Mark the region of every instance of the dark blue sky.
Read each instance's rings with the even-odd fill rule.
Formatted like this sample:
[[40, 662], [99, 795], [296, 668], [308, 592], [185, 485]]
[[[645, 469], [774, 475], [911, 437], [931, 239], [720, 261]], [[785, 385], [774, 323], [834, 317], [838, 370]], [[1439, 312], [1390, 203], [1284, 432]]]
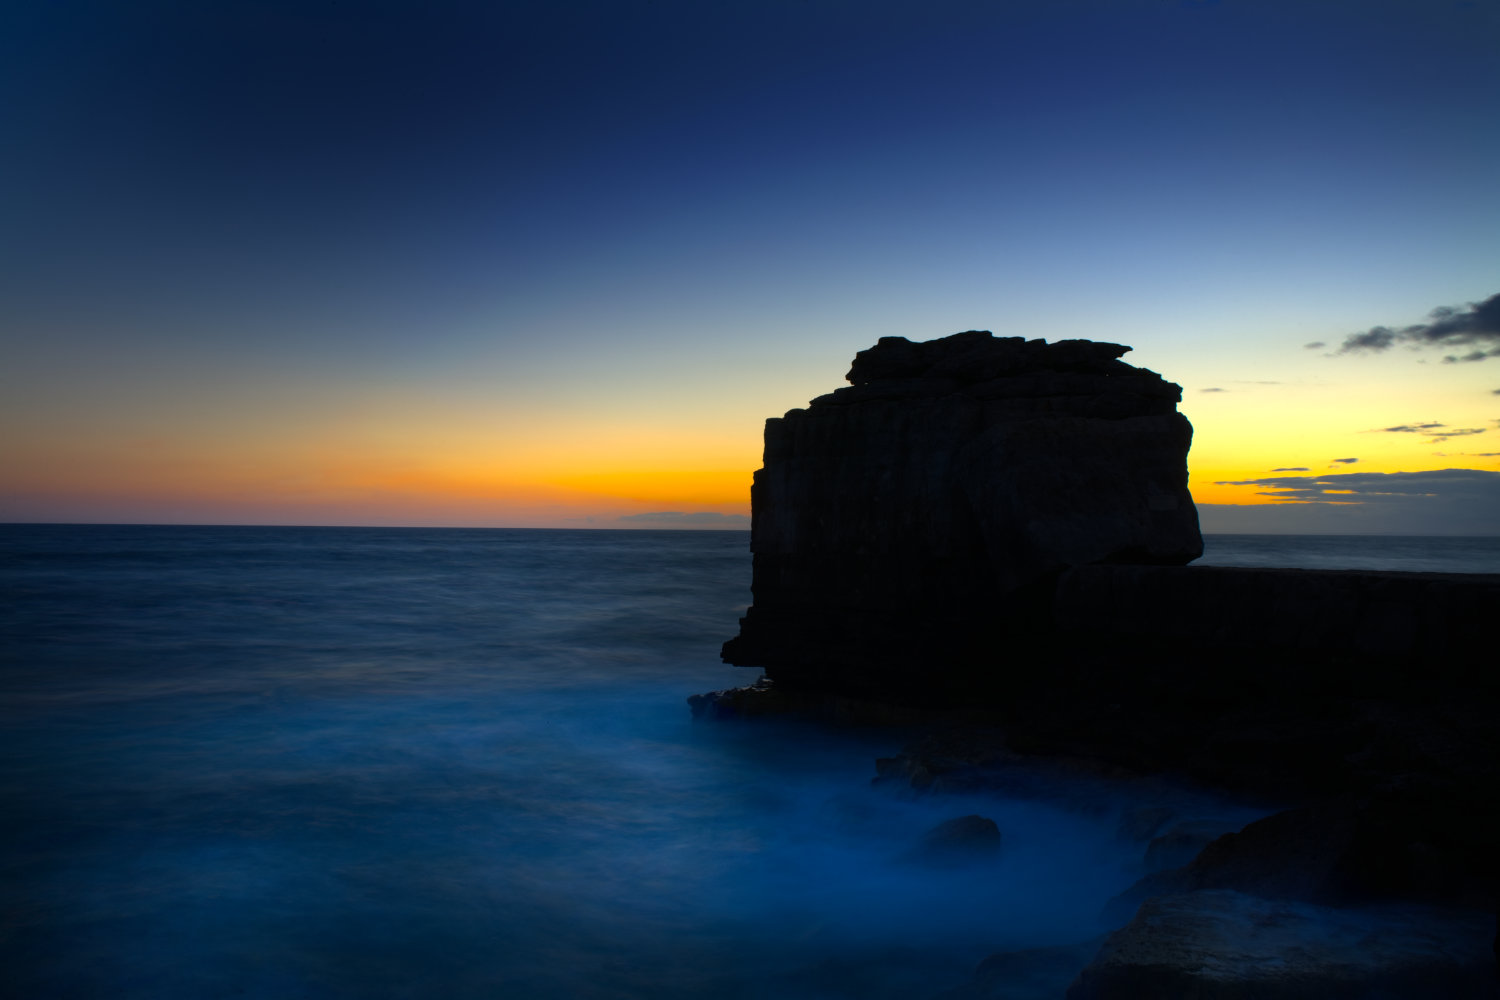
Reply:
[[273, 398], [332, 436], [375, 397], [422, 429], [492, 419], [500, 437], [524, 433], [513, 411], [485, 409], [485, 399], [556, 405], [607, 423], [623, 412], [654, 428], [697, 417], [758, 434], [759, 419], [826, 389], [854, 352], [886, 333], [923, 338], [975, 326], [1031, 336], [1122, 339], [1178, 381], [1223, 381], [1213, 371], [1308, 364], [1292, 347], [1491, 295], [1500, 257], [1500, 3], [1400, 2], [670, 3], [11, 3], [0, 17], [4, 321], [22, 413], [55, 452], [65, 407], [76, 435], [103, 435], [156, 406], [163, 428], [197, 413], [247, 439], [286, 432], [263, 418]]

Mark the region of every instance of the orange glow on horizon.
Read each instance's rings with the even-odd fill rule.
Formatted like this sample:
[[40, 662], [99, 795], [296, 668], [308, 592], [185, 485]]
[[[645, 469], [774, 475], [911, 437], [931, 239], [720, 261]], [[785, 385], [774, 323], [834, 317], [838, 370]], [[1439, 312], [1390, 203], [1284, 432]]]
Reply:
[[1250, 505], [1272, 505], [1286, 502], [1267, 495], [1269, 488], [1262, 486], [1242, 486], [1228, 484], [1254, 479], [1265, 478], [1273, 474], [1263, 470], [1217, 467], [1213, 468], [1192, 468], [1189, 479], [1189, 489], [1195, 503]]

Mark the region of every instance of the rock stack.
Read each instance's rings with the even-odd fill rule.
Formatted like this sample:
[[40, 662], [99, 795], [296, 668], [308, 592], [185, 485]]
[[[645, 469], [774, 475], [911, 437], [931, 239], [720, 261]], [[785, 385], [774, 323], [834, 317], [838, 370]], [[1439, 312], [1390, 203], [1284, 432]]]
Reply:
[[1180, 565], [1200, 556], [1203, 547], [1185, 470], [1192, 428], [1176, 408], [1182, 389], [1153, 372], [1119, 361], [1129, 347], [1074, 339], [1052, 343], [971, 331], [923, 343], [890, 336], [857, 355], [847, 377], [851, 384], [766, 423], [764, 464], [753, 484], [754, 605], [724, 652], [726, 662], [764, 667], [773, 679], [790, 678], [799, 686], [881, 696], [906, 687], [912, 670], [923, 670], [919, 691], [939, 695], [978, 662], [993, 666], [999, 653], [1036, 623], [1036, 602], [1047, 602], [1059, 571], [1090, 562]]

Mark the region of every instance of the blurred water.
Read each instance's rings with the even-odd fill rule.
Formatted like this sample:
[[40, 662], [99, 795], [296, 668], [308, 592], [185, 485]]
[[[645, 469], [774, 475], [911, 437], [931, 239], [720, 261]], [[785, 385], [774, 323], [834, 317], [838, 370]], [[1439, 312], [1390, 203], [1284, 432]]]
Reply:
[[1500, 537], [1352, 535], [1205, 534], [1205, 552], [1195, 564], [1223, 566], [1456, 573], [1500, 573]]
[[[1128, 794], [1081, 783], [1048, 800], [913, 800], [870, 787], [873, 758], [896, 749], [900, 735], [773, 725], [692, 724], [684, 697], [754, 678], [716, 660], [750, 596], [746, 533], [279, 528], [0, 526], [0, 968], [16, 997], [205, 998], [583, 997], [587, 998], [921, 997], [962, 981], [987, 952], [1091, 937], [1101, 903], [1138, 876], [1139, 853], [1113, 836]], [[933, 823], [972, 811], [997, 819], [1006, 839], [1000, 858], [976, 869], [928, 869], [901, 860]]]

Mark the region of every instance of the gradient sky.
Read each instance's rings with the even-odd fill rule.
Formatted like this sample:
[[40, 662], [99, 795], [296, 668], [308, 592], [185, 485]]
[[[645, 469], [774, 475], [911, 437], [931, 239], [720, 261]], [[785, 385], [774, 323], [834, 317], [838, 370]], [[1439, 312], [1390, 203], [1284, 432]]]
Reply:
[[853, 354], [889, 334], [923, 340], [971, 328], [1052, 340], [1081, 336], [1133, 345], [1127, 359], [1180, 383], [1196, 435], [1190, 466], [1205, 529], [1500, 533], [1500, 356], [1444, 363], [1500, 345], [1480, 322], [1461, 348], [1399, 335], [1387, 349], [1338, 352], [1351, 333], [1427, 323], [1430, 309], [1483, 302], [1500, 290], [1500, 6], [1496, 0], [824, 2], [413, 3], [300, 0], [86, 3], [55, 0], [0, 11], [0, 419], [0, 521], [596, 526], [715, 524], [745, 513], [764, 420], [839, 386]]

